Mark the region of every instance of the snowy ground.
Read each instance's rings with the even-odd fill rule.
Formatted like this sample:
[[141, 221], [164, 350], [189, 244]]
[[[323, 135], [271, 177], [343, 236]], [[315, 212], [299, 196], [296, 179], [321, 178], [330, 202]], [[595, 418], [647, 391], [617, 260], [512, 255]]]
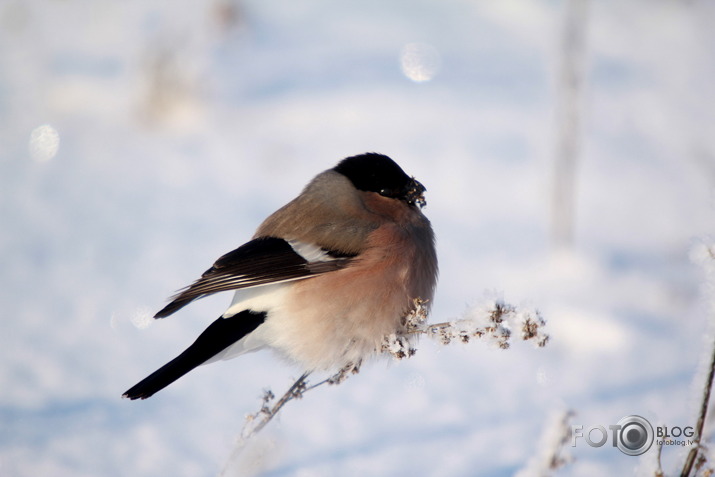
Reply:
[[[539, 453], [553, 416], [572, 408], [575, 424], [609, 426], [628, 414], [641, 414], [655, 425], [686, 426], [694, 422], [699, 368], [710, 334], [704, 272], [691, 258], [714, 232], [715, 110], [714, 4], [704, 1], [592, 1], [588, 27], [588, 80], [584, 102], [583, 157], [579, 168], [575, 244], [571, 251], [554, 253], [549, 240], [549, 199], [555, 139], [556, 82], [563, 1], [341, 2], [215, 1], [145, 2], [5, 0], [0, 13], [0, 476], [193, 476], [254, 474], [269, 476], [460, 475], [509, 476], [528, 466]], [[415, 358], [401, 362], [377, 361], [338, 387], [321, 387], [288, 407], [236, 461], [228, 460], [246, 414], [257, 410], [263, 388], [281, 392], [301, 371], [265, 352], [201, 368], [146, 402], [120, 400], [120, 393], [183, 349], [228, 304], [229, 295], [209, 298], [160, 323], [148, 319], [172, 292], [196, 278], [215, 258], [245, 241], [264, 217], [297, 194], [307, 180], [345, 156], [367, 151], [387, 153], [428, 187], [428, 214], [438, 235], [441, 274], [432, 320], [444, 322], [497, 292], [513, 303], [538, 307], [549, 321], [552, 342], [544, 350], [518, 343], [506, 352], [480, 342], [443, 348], [424, 339]], [[567, 451], [576, 459], [557, 474], [567, 476], [652, 475], [653, 452], [632, 458], [609, 446], [593, 449], [582, 442]], [[433, 66], [431, 81], [413, 82], [400, 68], [400, 57], [410, 43], [426, 44]], [[673, 473], [685, 451], [666, 447], [664, 468]], [[53, 130], [60, 144], [54, 156]]]

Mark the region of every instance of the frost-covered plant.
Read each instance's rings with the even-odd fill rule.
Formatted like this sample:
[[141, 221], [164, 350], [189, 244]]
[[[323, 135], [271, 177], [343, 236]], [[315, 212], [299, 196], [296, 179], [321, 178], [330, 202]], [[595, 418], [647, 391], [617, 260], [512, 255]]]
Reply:
[[525, 467], [515, 474], [515, 477], [529, 477], [533, 476], [546, 477], [551, 475], [556, 471], [573, 461], [572, 456], [567, 453], [568, 445], [572, 438], [572, 430], [571, 423], [574, 413], [569, 410], [564, 410], [553, 414], [550, 418], [539, 440], [540, 443], [539, 448], [532, 458]]
[[411, 312], [405, 318], [406, 330], [404, 334], [392, 334], [385, 337], [383, 341], [382, 350], [400, 359], [414, 355], [417, 351], [410, 346], [409, 335], [416, 334], [426, 335], [444, 345], [455, 342], [468, 343], [473, 339], [484, 339], [503, 349], [509, 349], [513, 330], [517, 330], [520, 340], [531, 341], [539, 347], [544, 347], [550, 338], [544, 331], [546, 323], [538, 310], [522, 310], [501, 300], [494, 300], [488, 303], [468, 309], [461, 318], [448, 322], [433, 324], [426, 323], [427, 316], [423, 300], [416, 299]]
[[[539, 347], [545, 346], [550, 339], [544, 330], [546, 322], [537, 310], [522, 310], [499, 299], [470, 308], [459, 318], [452, 321], [433, 324], [427, 323], [427, 310], [424, 300], [415, 299], [412, 310], [403, 318], [404, 330], [400, 333], [394, 333], [384, 337], [379, 351], [399, 360], [413, 356], [417, 351], [414, 345], [414, 337], [424, 335], [443, 345], [455, 343], [468, 343], [475, 339], [483, 339], [494, 344], [501, 349], [509, 349], [511, 340], [515, 336], [524, 341], [530, 341]], [[359, 373], [361, 362], [347, 364], [335, 374], [315, 384], [310, 385], [307, 380], [309, 373], [303, 374], [277, 401], [275, 394], [270, 390], [264, 391], [260, 408], [257, 412], [248, 415], [239, 439], [230, 459], [238, 455], [247, 442], [269, 423], [285, 404], [292, 400], [301, 398], [309, 391], [326, 383], [334, 385], [342, 383], [351, 375]]]
[[[699, 374], [705, 376], [699, 410], [695, 426], [694, 443], [687, 455], [680, 476], [687, 477], [691, 475], [699, 475], [709, 477], [715, 473], [715, 469], [708, 465], [708, 450], [704, 442], [704, 429], [708, 413], [715, 372], [715, 342], [713, 342], [702, 358], [704, 368]], [[702, 243], [695, 246], [691, 251], [691, 259], [701, 266], [706, 276], [706, 298], [710, 303], [711, 313], [715, 313], [715, 243]], [[656, 476], [663, 475], [659, 456]], [[710, 338], [715, 332], [714, 325], [711, 322]]]

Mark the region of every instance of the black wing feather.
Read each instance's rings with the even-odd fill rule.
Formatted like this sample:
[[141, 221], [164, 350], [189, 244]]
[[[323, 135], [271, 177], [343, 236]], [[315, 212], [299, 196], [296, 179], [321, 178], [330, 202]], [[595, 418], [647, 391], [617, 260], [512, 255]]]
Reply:
[[261, 237], [253, 240], [219, 258], [210, 269], [203, 273], [202, 277], [171, 298], [171, 302], [156, 314], [155, 318], [167, 317], [193, 301], [214, 293], [278, 282], [299, 279], [339, 269], [345, 266], [351, 257], [331, 252], [327, 253], [334, 259], [325, 261], [309, 262], [294, 250], [292, 246], [285, 240], [273, 237]]

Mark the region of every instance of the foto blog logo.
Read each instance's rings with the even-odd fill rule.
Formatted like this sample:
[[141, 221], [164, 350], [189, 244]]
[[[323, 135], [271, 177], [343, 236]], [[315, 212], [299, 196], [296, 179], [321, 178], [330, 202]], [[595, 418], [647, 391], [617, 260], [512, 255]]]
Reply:
[[648, 451], [656, 438], [659, 445], [671, 445], [688, 446], [695, 442], [691, 439], [686, 439], [694, 436], [694, 429], [690, 426], [682, 428], [677, 426], [673, 427], [661, 426], [657, 427], [655, 433], [653, 427], [647, 419], [637, 415], [630, 415], [623, 418], [613, 425], [608, 425], [608, 432], [605, 426], [600, 425], [592, 426], [584, 430], [584, 425], [571, 425], [572, 439], [572, 447], [576, 447], [578, 439], [584, 439], [590, 447], [602, 447], [610, 438], [611, 444], [625, 454], [631, 456], [638, 456]]

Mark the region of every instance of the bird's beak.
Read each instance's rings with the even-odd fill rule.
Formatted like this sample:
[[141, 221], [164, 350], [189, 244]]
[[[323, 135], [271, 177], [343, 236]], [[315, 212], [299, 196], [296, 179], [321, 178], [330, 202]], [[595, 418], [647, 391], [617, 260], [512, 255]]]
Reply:
[[405, 193], [405, 197], [406, 201], [410, 204], [416, 205], [420, 208], [426, 207], [426, 200], [424, 194], [426, 188], [418, 181], [413, 177], [411, 182], [408, 187]]

